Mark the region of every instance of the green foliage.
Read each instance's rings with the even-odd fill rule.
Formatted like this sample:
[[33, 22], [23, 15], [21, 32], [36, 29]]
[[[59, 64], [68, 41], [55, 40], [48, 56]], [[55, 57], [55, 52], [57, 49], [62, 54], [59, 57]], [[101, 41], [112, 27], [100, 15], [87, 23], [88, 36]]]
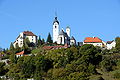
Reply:
[[49, 32], [47, 39], [47, 43], [53, 43], [52, 38], [50, 33]]
[[115, 64], [115, 62], [110, 58], [106, 58], [100, 62], [101, 67], [102, 71], [106, 72], [114, 70], [112, 68]]
[[39, 36], [37, 45], [38, 47], [42, 45], [42, 41], [40, 36]]
[[105, 80], [100, 76], [98, 76], [97, 77], [96, 75], [92, 77], [88, 80]]
[[17, 58], [15, 54], [16, 53], [12, 53], [10, 56], [10, 62], [16, 64], [17, 62]]
[[3, 56], [2, 59], [2, 60], [7, 59], [9, 59], [10, 55], [7, 54]]
[[75, 73], [71, 73], [68, 77], [69, 80], [89, 80], [87, 77], [86, 73], [80, 72], [73, 72]]
[[40, 49], [35, 49], [30, 52], [33, 54], [39, 54], [43, 51]]
[[0, 76], [1, 76], [5, 75], [6, 71], [4, 67], [5, 65], [5, 63], [1, 62], [0, 63]]
[[120, 70], [116, 70], [118, 71], [115, 71], [113, 75], [115, 77], [113, 78], [120, 79]]
[[53, 79], [61, 78], [61, 77], [66, 75], [66, 72], [64, 68], [59, 68], [57, 69], [53, 69], [52, 75]]
[[116, 40], [116, 49], [119, 53], [120, 51], [120, 37], [116, 37], [115, 42]]
[[[21, 49], [18, 45], [17, 43], [15, 46], [15, 51], [14, 49], [15, 53], [17, 53], [21, 51]], [[13, 53], [14, 53], [14, 52], [13, 51]]]
[[10, 70], [7, 74], [7, 76], [9, 76], [12, 80], [13, 78], [19, 80], [17, 79], [29, 78], [33, 78], [33, 77], [37, 80], [41, 80], [43, 76], [43, 73], [46, 72], [51, 68], [52, 68], [52, 62], [49, 60], [44, 58], [44, 56], [40, 55], [36, 55], [38, 56], [25, 56], [21, 57], [18, 59], [16, 64], [14, 64], [10, 65]]
[[13, 52], [15, 49], [13, 45], [13, 43], [11, 43], [10, 46], [10, 50]]
[[42, 40], [42, 44], [45, 44], [45, 40], [43, 38]]
[[[102, 49], [99, 47], [94, 47], [93, 45], [87, 44], [80, 47], [77, 47], [73, 46], [69, 48], [65, 49], [46, 50], [43, 50], [42, 47], [43, 42], [41, 39], [37, 39], [40, 41], [41, 40], [42, 42], [42, 44], [40, 42], [39, 44], [40, 46], [37, 48], [32, 50], [30, 53], [34, 54], [30, 56], [24, 56], [17, 59], [15, 56], [15, 54], [11, 54], [10, 59], [12, 64], [9, 65], [9, 71], [7, 74], [8, 77], [10, 77], [10, 79], [21, 80], [30, 78], [34, 78], [36, 80], [89, 80], [90, 76], [97, 75], [98, 77], [93, 78], [93, 80], [103, 80], [103, 78], [99, 76], [104, 75], [102, 73], [103, 72], [104, 73], [112, 71], [116, 69], [120, 69], [119, 66], [120, 66], [119, 55], [109, 54], [109, 51], [100, 50]], [[23, 48], [29, 50], [28, 45], [29, 42], [25, 42], [26, 46]], [[113, 74], [116, 79], [117, 77], [115, 76], [119, 76], [119, 72], [117, 72]], [[98, 69], [101, 71], [100, 75], [98, 70], [97, 72]], [[92, 80], [91, 78], [90, 80]]]
[[102, 59], [102, 57], [100, 53], [99, 49], [95, 48], [93, 45], [89, 44], [87, 44], [83, 45], [80, 49], [80, 53], [82, 54], [81, 60], [82, 60], [89, 63], [96, 65], [99, 64], [99, 63]]
[[25, 38], [23, 44], [23, 50], [27, 50], [29, 48], [30, 42], [28, 38]]

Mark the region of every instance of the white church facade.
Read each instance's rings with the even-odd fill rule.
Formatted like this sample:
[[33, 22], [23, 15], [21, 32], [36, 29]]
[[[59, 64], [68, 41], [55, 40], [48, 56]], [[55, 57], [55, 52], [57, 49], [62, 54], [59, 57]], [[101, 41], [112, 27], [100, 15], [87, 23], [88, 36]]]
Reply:
[[76, 41], [74, 37], [72, 36], [71, 38], [70, 34], [71, 36], [70, 32], [71, 33], [70, 27], [66, 27], [66, 33], [62, 28], [60, 31], [60, 27], [59, 24], [60, 26], [58, 19], [57, 21], [57, 17], [55, 17], [55, 19], [53, 23], [53, 43], [62, 44], [75, 45], [76, 45]]

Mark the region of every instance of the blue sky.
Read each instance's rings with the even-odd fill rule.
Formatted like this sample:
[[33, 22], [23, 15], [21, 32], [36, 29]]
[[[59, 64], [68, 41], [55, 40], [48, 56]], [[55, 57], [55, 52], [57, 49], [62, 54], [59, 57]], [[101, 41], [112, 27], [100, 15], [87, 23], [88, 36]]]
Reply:
[[4, 48], [8, 48], [11, 42], [14, 42], [19, 33], [25, 31], [25, 30], [29, 30], [31, 31], [37, 35], [41, 35], [41, 37], [46, 39], [49, 31], [52, 35], [52, 25], [55, 15], [55, 11], [57, 11], [57, 13], [58, 19], [60, 23], [60, 27], [65, 29], [67, 27], [65, 26], [70, 26], [71, 30], [71, 35], [75, 37], [77, 41], [83, 41], [85, 37], [90, 37], [95, 36], [99, 37], [104, 41], [113, 40], [115, 37], [120, 36], [120, 0], [0, 0], [0, 37], [1, 35], [0, 42], [0, 47]]

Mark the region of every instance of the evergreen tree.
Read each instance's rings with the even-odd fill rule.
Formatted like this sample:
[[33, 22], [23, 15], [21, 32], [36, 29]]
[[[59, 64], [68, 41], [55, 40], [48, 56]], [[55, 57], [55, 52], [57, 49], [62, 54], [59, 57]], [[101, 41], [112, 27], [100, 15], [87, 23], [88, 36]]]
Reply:
[[17, 64], [17, 58], [15, 54], [16, 53], [12, 53], [10, 56], [10, 61], [15, 64], [16, 62]]
[[49, 32], [47, 39], [47, 43], [53, 43], [52, 38], [50, 33]]
[[41, 46], [42, 45], [42, 41], [40, 36], [39, 35], [38, 42], [38, 46]]
[[42, 44], [46, 43], [45, 42], [44, 38], [43, 40], [42, 38]]
[[14, 47], [12, 42], [10, 45], [10, 51], [14, 51], [15, 48]]

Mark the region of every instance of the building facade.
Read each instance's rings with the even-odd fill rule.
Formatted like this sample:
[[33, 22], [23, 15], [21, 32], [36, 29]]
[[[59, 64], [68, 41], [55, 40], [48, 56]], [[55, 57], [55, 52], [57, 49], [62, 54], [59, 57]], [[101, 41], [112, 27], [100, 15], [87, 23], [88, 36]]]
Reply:
[[76, 41], [74, 37], [72, 36], [70, 40], [70, 45], [76, 45]]
[[70, 41], [75, 42], [76, 42], [75, 38], [74, 37], [74, 41], [70, 39], [70, 34], [71, 36], [70, 32], [71, 33], [70, 27], [66, 27], [66, 33], [62, 28], [60, 31], [59, 25], [60, 25], [58, 20], [56, 16], [55, 19], [53, 23], [53, 43], [62, 44], [69, 44], [70, 46]]
[[25, 32], [21, 32], [13, 44], [15, 48], [17, 44], [20, 48], [21, 47], [25, 44], [23, 44], [25, 39], [28, 38], [30, 42], [30, 43], [34, 43], [35, 46], [37, 43], [37, 36], [30, 31], [23, 31]]
[[107, 41], [107, 45], [106, 45], [108, 50], [109, 50], [115, 47], [116, 46], [116, 42], [114, 40], [112, 41]]
[[106, 47], [106, 43], [99, 38], [97, 37], [86, 37], [83, 43], [84, 44], [91, 44], [95, 46], [100, 46], [98, 47], [105, 48]]

